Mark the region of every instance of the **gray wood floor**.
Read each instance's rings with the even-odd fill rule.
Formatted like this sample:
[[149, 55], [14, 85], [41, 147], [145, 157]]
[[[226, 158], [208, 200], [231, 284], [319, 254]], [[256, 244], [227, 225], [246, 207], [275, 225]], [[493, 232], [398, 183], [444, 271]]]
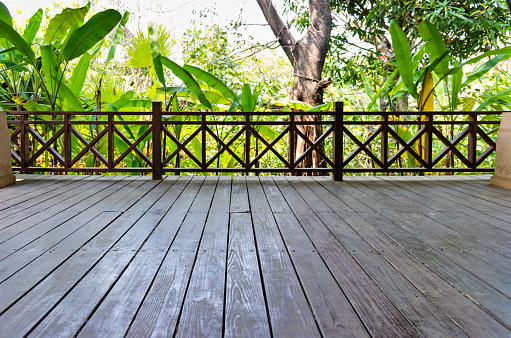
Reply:
[[208, 177], [170, 176], [159, 182], [136, 176], [39, 176], [19, 175], [17, 185], [0, 189], [0, 336], [85, 337], [159, 336], [220, 337], [348, 337], [396, 337], [511, 336], [511, 191], [489, 186], [489, 176], [375, 177], [346, 178], [344, 182], [332, 182], [329, 178], [267, 177]]

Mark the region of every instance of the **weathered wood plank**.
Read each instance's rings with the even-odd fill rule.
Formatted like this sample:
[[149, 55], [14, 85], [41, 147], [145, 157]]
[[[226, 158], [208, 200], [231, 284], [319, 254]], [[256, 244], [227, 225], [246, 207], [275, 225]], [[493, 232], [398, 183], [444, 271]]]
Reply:
[[200, 245], [194, 268], [192, 273], [176, 331], [176, 335], [180, 337], [211, 337], [222, 336], [223, 326], [223, 318], [227, 248], [231, 184], [231, 176], [221, 177], [218, 181]]
[[78, 252], [80, 248], [106, 228], [114, 220], [119, 217], [119, 213], [111, 212], [105, 212], [99, 214], [77, 230], [47, 251], [43, 252], [30, 262], [29, 258], [22, 255], [20, 259], [24, 262], [29, 261], [26, 265], [16, 262], [10, 267], [13, 271], [7, 279], [2, 281], [0, 285], [5, 290], [9, 290], [9, 292], [4, 294], [0, 298], [0, 313], [8, 307], [24, 294], [45, 278], [74, 254]]
[[[60, 266], [36, 286], [4, 312], [0, 317], [0, 327], [2, 327], [2, 334], [12, 337], [15, 336], [22, 336], [29, 333], [61, 300], [97, 263], [106, 253], [126, 232], [130, 230], [141, 214], [127, 212], [107, 227], [104, 232], [94, 238], [78, 252]], [[37, 303], [37, 307], [32, 305]]]
[[271, 337], [270, 328], [260, 276], [258, 259], [255, 245], [251, 218], [249, 214], [236, 212], [231, 214], [229, 233], [226, 291], [225, 302], [225, 311], [224, 334], [229, 337]]
[[[148, 212], [163, 213], [169, 210], [154, 232], [106, 296], [97, 309], [88, 320], [79, 335], [89, 337], [123, 337], [146, 294], [163, 260], [174, 240], [176, 234], [186, 215], [186, 211], [174, 209], [174, 202], [180, 198], [182, 192], [190, 181], [190, 177], [180, 177], [177, 181], [173, 178], [164, 180], [163, 184], [173, 184], [151, 208]], [[197, 193], [196, 187], [192, 187], [193, 190]], [[188, 198], [190, 207], [191, 202]]]
[[15, 198], [9, 201], [0, 208], [2, 208], [1, 212], [4, 217], [20, 212], [30, 212], [34, 210], [42, 210], [75, 195], [76, 194], [75, 189], [81, 189], [82, 186], [90, 186], [96, 184], [95, 180], [86, 178], [81, 180], [68, 180], [55, 184], [53, 189], [35, 195], [28, 199], [21, 201], [19, 199]]
[[193, 267], [199, 243], [206, 219], [208, 213], [190, 213], [186, 217], [171, 247], [159, 269], [157, 274], [136, 315], [127, 333], [127, 337], [173, 336], [177, 324], [183, 301]]
[[330, 232], [314, 214], [307, 213], [308, 206], [299, 196], [285, 179], [275, 178], [276, 183], [282, 192], [283, 198], [292, 201], [297, 210], [302, 211], [293, 215], [287, 214], [276, 214], [277, 223], [292, 222], [294, 217], [298, 220], [308, 236], [314, 244], [314, 250], [319, 252], [325, 262], [364, 323], [371, 333], [377, 334], [400, 336], [418, 336], [417, 330], [400, 312], [381, 290], [377, 284], [361, 267], [356, 261], [336, 239], [332, 237]]
[[176, 333], [177, 337], [222, 337], [225, 282], [229, 212], [214, 212], [209, 213], [204, 232], [184, 302]]
[[[123, 272], [144, 243], [148, 242], [157, 246], [162, 243], [159, 241], [165, 239], [165, 231], [155, 228], [164, 215], [160, 213], [146, 212], [134, 225], [100, 260], [65, 296], [44, 318], [34, 329], [31, 333], [32, 336], [61, 337], [74, 336], [84, 324], [97, 305]], [[150, 238], [151, 233], [155, 236]]]
[[231, 197], [230, 212], [245, 213], [250, 212], [250, 208], [248, 198], [248, 196], [246, 192], [246, 188], [245, 177], [235, 176], [233, 177], [232, 186]]
[[[438, 251], [433, 247], [427, 245], [415, 236], [415, 232], [412, 234], [405, 230], [410, 224], [402, 225], [398, 225], [401, 221], [391, 217], [389, 218], [378, 212], [372, 211], [370, 207], [374, 200], [370, 198], [366, 198], [363, 202], [368, 204], [368, 211], [360, 214], [387, 236], [392, 238], [416, 257], [422, 261], [427, 263], [429, 267], [443, 278], [449, 281], [459, 290], [478, 302], [480, 305], [492, 310], [493, 316], [502, 323], [511, 323], [510, 313], [505, 309], [509, 309], [511, 305], [510, 300], [497, 290], [458, 265], [448, 258], [438, 249]], [[320, 181], [327, 189], [336, 190], [336, 184], [330, 183], [332, 182]]]
[[[277, 337], [296, 337], [301, 335], [309, 337], [318, 336], [320, 333], [312, 312], [286, 247], [263, 190], [257, 178], [248, 178], [247, 181], [255, 236], [259, 257], [273, 335]], [[322, 331], [333, 335], [345, 333], [350, 330], [356, 332], [362, 324], [350, 326], [351, 322], [350, 312], [346, 311], [343, 315], [344, 319], [341, 326], [335, 319], [337, 313], [334, 308], [330, 313], [323, 313], [324, 316], [317, 315]], [[326, 286], [330, 280], [326, 278], [314, 278], [312, 285], [302, 282], [303, 287], [311, 293], [317, 292], [322, 286]], [[310, 300], [313, 311], [320, 313], [328, 308], [320, 295]], [[321, 268], [325, 265], [319, 259], [314, 266], [315, 276], [321, 273]], [[335, 288], [329, 292], [331, 297], [326, 300], [327, 304], [337, 301]], [[305, 269], [303, 264], [295, 261], [294, 265], [301, 271]], [[359, 336], [363, 336], [364, 329]]]

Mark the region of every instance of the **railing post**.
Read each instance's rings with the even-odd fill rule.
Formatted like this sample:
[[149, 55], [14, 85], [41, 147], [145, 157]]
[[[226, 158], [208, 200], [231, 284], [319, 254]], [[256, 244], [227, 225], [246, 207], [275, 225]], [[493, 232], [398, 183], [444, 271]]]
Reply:
[[113, 165], [115, 161], [114, 156], [115, 156], [114, 147], [114, 115], [109, 113], [108, 118], [107, 130], [108, 136], [108, 168], [110, 171], [113, 169]]
[[70, 168], [71, 158], [71, 144], [70, 125], [69, 123], [70, 119], [70, 115], [64, 113], [64, 150], [63, 148], [64, 156], [64, 161], [65, 171], [67, 175], [68, 173]]
[[162, 102], [153, 102], [152, 107], [152, 115], [153, 113], [152, 122], [152, 140], [153, 144], [152, 169], [152, 180], [162, 180], [162, 145], [161, 141], [162, 127]]
[[202, 138], [201, 163], [201, 168], [204, 170], [206, 170], [206, 162], [207, 164], [206, 157], [206, 117], [207, 117], [205, 113], [202, 116], [201, 130], [202, 132]]
[[290, 112], [289, 116], [290, 120], [289, 127], [289, 133], [288, 142], [289, 153], [288, 160], [290, 165], [290, 169], [294, 174], [295, 166], [295, 141], [296, 143], [295, 136], [295, 114], [294, 112]]
[[381, 119], [382, 126], [381, 147], [381, 157], [383, 165], [383, 167], [386, 171], [388, 168], [388, 141], [389, 117], [388, 113], [384, 112], [382, 112]]
[[343, 181], [343, 114], [343, 102], [334, 102], [334, 125], [333, 148], [333, 154], [334, 156], [333, 161], [335, 166], [334, 171], [332, 177], [334, 181]]
[[432, 169], [433, 165], [432, 166], [433, 158], [432, 156], [433, 152], [433, 124], [434, 118], [433, 113], [426, 113], [424, 123], [425, 121], [426, 130], [424, 138], [424, 160], [426, 161], [428, 169]]
[[245, 151], [245, 175], [247, 175], [248, 177], [250, 162], [250, 115], [249, 113], [245, 113], [245, 126], [246, 130]]
[[26, 117], [24, 113], [20, 114], [20, 163], [20, 172], [22, 173], [26, 173], [26, 171], [27, 159], [30, 157], [29, 152], [29, 143], [28, 134], [26, 131]]
[[470, 112], [469, 115], [470, 130], [468, 140], [468, 161], [470, 162], [472, 170], [477, 168], [477, 113]]

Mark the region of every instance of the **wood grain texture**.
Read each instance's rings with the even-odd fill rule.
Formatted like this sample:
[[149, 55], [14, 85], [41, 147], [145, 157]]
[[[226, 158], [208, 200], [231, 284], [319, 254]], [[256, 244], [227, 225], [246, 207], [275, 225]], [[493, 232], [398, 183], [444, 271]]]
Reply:
[[[69, 292], [105, 254], [105, 250], [110, 249], [131, 227], [143, 213], [126, 213], [108, 226], [100, 235], [94, 238], [78, 252], [55, 270], [51, 274], [4, 312], [0, 318], [0, 324], [3, 333], [7, 336], [22, 336], [26, 334], [35, 327], [38, 322], [45, 317], [48, 312]], [[36, 303], [38, 306], [31, 306]]]
[[[320, 335], [319, 330], [301, 284], [294, 267], [297, 263], [292, 261], [271, 210], [262, 187], [257, 179], [247, 179], [254, 230], [259, 256], [273, 335], [277, 337], [305, 336], [312, 337]], [[332, 334], [343, 332], [335, 330], [335, 325], [325, 325], [323, 331], [327, 331], [333, 327]], [[315, 299], [312, 299], [312, 305], [317, 312]], [[326, 321], [332, 317], [329, 313], [322, 321]], [[348, 321], [350, 317], [348, 312], [345, 317]], [[322, 285], [322, 280], [314, 279]], [[336, 289], [330, 290], [334, 295]], [[304, 285], [304, 289], [308, 289], [308, 285]], [[314, 270], [318, 267], [314, 266]]]
[[227, 269], [227, 280], [225, 302], [225, 313], [224, 334], [229, 337], [270, 337], [270, 329], [259, 271], [259, 267], [253, 233], [251, 218], [249, 214], [243, 213], [232, 213], [231, 216], [229, 232], [229, 241]]
[[[194, 264], [196, 254], [206, 219], [208, 213], [190, 213], [186, 218], [182, 225], [153, 282], [127, 333], [128, 337], [172, 336], [176, 328], [183, 301]], [[165, 220], [161, 222], [165, 224]]]
[[330, 177], [212, 176], [207, 177], [170, 175], [160, 182], [145, 176], [19, 175], [25, 181], [0, 191], [0, 336], [89, 337], [158, 336], [215, 337], [247, 336], [304, 337], [424, 336], [431, 337], [511, 337], [511, 248], [511, 191], [488, 186], [489, 176], [414, 177], [346, 176], [344, 182], [333, 182]]

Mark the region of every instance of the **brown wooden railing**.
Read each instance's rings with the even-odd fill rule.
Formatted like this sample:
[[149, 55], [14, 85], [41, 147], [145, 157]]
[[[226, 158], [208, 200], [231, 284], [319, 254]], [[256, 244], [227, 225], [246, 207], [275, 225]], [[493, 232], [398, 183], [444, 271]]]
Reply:
[[[502, 112], [412, 113], [399, 112], [401, 115], [418, 116], [418, 119], [402, 118], [393, 113], [343, 112], [343, 103], [335, 103], [333, 112], [313, 113], [322, 116], [322, 121], [302, 121], [297, 118], [301, 112], [238, 112], [234, 113], [202, 112], [162, 112], [161, 103], [154, 103], [151, 112], [8, 112], [11, 134], [13, 169], [24, 173], [39, 172], [129, 172], [152, 173], [154, 179], [160, 179], [164, 173], [196, 172], [257, 173], [332, 173], [335, 180], [341, 180], [343, 173], [374, 172], [463, 172], [494, 171], [492, 165], [481, 166], [495, 150], [495, 141], [484, 129], [498, 124], [499, 120], [489, 120], [485, 118]], [[324, 131], [315, 142], [310, 142], [300, 130], [300, 125], [321, 125]], [[301, 168], [304, 158], [314, 152], [323, 159], [324, 168]], [[308, 148], [303, 154], [295, 158], [294, 139], [303, 139]], [[440, 126], [464, 128], [452, 138], [446, 137]], [[441, 166], [441, 161], [449, 156], [455, 157], [462, 166], [454, 167]], [[442, 121], [439, 116], [467, 116], [466, 121]], [[370, 163], [370, 167], [352, 167], [362, 155]], [[264, 134], [262, 126], [271, 126], [274, 133], [273, 137]], [[231, 127], [227, 138], [215, 129]], [[189, 132], [182, 135], [176, 131], [186, 126]], [[356, 128], [362, 128], [366, 132], [356, 135]], [[409, 163], [415, 166], [403, 166], [403, 157]], [[226, 155], [231, 166], [225, 166]], [[403, 136], [403, 130], [407, 131], [409, 137]], [[268, 162], [263, 161], [269, 156], [273, 159]]]

